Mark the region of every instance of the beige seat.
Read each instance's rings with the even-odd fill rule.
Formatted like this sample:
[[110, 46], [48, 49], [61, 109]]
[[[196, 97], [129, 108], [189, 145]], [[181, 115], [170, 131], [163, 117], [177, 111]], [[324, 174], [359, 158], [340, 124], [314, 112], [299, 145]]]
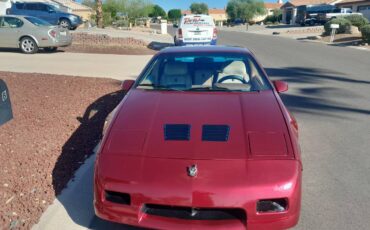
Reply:
[[[231, 63], [224, 67], [223, 71], [219, 73], [218, 78], [218, 80], [222, 79], [223, 77], [232, 75], [239, 76], [243, 77], [246, 82], [250, 82], [250, 78], [247, 72], [245, 64], [243, 61], [232, 61]], [[242, 83], [239, 81], [230, 79], [223, 82], [224, 83]]]
[[191, 74], [190, 76], [187, 63], [177, 62], [169, 62], [165, 64], [165, 65], [163, 73], [160, 79], [160, 85], [168, 87], [181, 88], [191, 88], [192, 84]]

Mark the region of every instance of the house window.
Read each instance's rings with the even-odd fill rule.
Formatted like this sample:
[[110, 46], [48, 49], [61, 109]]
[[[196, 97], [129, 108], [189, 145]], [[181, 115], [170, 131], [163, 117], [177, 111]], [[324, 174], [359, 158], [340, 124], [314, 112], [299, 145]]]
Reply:
[[364, 6], [358, 6], [357, 10], [358, 12], [361, 11], [370, 10], [370, 5], [366, 5]]

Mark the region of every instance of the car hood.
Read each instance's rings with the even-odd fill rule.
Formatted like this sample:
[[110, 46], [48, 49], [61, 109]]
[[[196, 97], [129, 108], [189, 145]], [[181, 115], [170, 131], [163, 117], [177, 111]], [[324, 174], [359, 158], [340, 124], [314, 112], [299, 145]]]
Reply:
[[[239, 92], [188, 92], [166, 91], [156, 91], [133, 89], [129, 93], [119, 107], [116, 117], [111, 126], [104, 147], [104, 152], [114, 154], [160, 158], [187, 159], [236, 159], [259, 158], [292, 158], [293, 156], [289, 135], [284, 118], [273, 91], [266, 91], [245, 93]], [[202, 140], [203, 133], [202, 129], [203, 125], [220, 125], [229, 127], [227, 141], [210, 140]], [[187, 124], [190, 128], [188, 140], [165, 140], [165, 126], [169, 124]]]

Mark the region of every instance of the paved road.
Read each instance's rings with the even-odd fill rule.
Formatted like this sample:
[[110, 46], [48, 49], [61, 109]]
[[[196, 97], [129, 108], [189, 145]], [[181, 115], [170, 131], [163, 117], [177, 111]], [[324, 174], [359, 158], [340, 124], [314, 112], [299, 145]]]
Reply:
[[327, 46], [323, 44], [299, 41], [283, 38], [233, 32], [220, 33], [220, 44], [242, 46], [250, 48], [261, 62], [272, 79], [282, 79], [289, 83], [290, 91], [284, 95], [284, 101], [297, 118], [300, 126], [300, 134], [304, 168], [303, 183], [303, 199], [301, 219], [297, 229], [368, 229], [370, 225], [370, 142], [370, 52], [348, 48]]
[[[219, 43], [226, 45], [248, 46], [256, 55], [272, 79], [282, 79], [289, 83], [290, 91], [284, 94], [283, 99], [299, 121], [304, 168], [303, 185], [303, 200], [300, 224], [295, 229], [367, 229], [370, 225], [370, 157], [369, 153], [370, 125], [370, 52], [350, 48], [332, 47], [317, 43], [302, 42], [284, 38], [233, 32], [220, 32], [219, 37]], [[48, 218], [53, 215], [53, 209], [42, 220], [43, 225], [39, 225], [37, 229], [47, 229], [47, 226], [72, 229], [84, 228], [101, 229], [132, 229], [123, 225], [113, 224], [94, 218], [91, 203], [92, 179], [92, 158], [89, 163], [84, 165], [75, 183], [70, 186], [70, 193], [77, 194], [83, 189], [85, 196], [78, 196], [71, 199], [64, 197], [58, 198], [56, 207], [63, 205], [65, 210], [54, 211], [55, 215], [68, 216], [62, 221], [53, 222], [55, 225], [48, 225]]]

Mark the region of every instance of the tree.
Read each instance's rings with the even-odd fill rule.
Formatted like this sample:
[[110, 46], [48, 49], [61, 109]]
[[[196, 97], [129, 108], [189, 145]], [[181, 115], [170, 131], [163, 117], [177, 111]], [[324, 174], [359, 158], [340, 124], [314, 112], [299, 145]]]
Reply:
[[154, 18], [160, 17], [164, 18], [166, 17], [166, 13], [163, 9], [163, 8], [158, 5], [154, 5], [152, 9], [152, 11], [149, 15], [149, 17], [156, 17]]
[[227, 5], [226, 11], [230, 19], [235, 19], [239, 18], [241, 19], [245, 19], [247, 22], [252, 20], [255, 16], [262, 15], [266, 14], [266, 10], [263, 1], [259, 0], [229, 0], [229, 1]]
[[172, 21], [177, 21], [181, 18], [182, 14], [180, 9], [172, 9], [168, 11], [168, 19]]
[[192, 3], [190, 6], [191, 13], [196, 14], [208, 14], [208, 5], [204, 3]]
[[103, 28], [103, 15], [102, 0], [96, 0], [96, 23], [98, 28]]

